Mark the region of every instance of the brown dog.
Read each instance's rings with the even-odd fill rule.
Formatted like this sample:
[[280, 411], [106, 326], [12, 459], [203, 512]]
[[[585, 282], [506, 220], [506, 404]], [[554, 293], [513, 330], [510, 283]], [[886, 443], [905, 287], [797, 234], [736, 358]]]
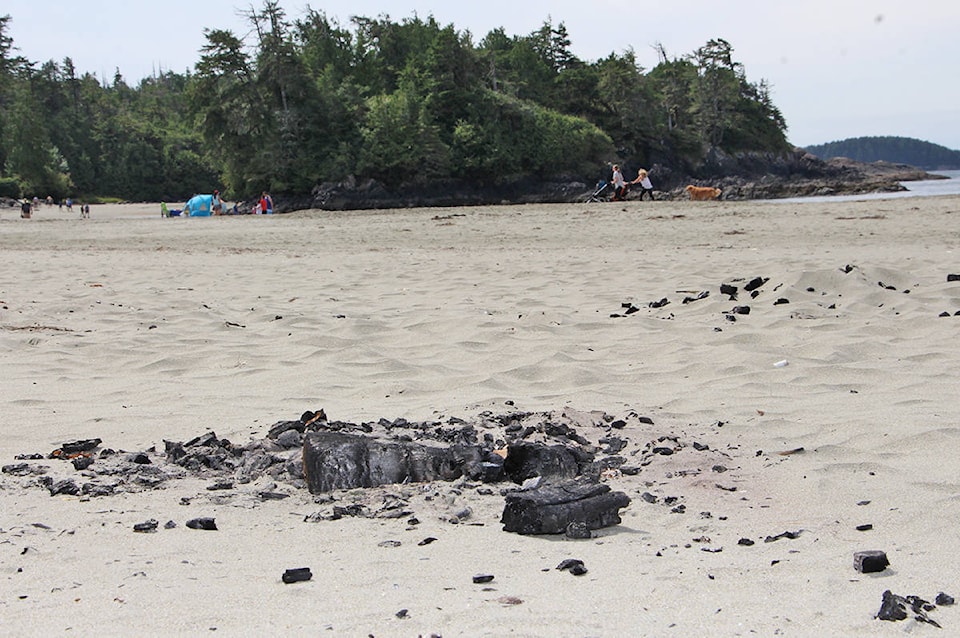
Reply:
[[705, 201], [719, 198], [722, 192], [720, 189], [711, 187], [698, 187], [693, 185], [689, 185], [684, 188], [689, 194], [691, 200], [698, 201]]

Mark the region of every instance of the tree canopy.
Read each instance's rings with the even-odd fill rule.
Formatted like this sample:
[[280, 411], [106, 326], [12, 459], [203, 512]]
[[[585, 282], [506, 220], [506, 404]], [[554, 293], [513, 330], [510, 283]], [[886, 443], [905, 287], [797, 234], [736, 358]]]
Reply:
[[689, 55], [670, 59], [661, 46], [659, 64], [649, 71], [641, 67], [630, 49], [589, 63], [574, 56], [566, 27], [548, 20], [532, 34], [511, 36], [499, 27], [476, 42], [471, 34], [428, 18], [353, 17], [346, 25], [313, 8], [293, 20], [273, 0], [247, 13], [252, 35], [247, 41], [226, 30], [209, 28], [192, 73], [162, 72], [129, 87], [118, 70], [110, 82], [77, 72], [70, 58], [38, 64], [13, 56], [14, 44], [6, 34], [10, 16], [0, 17], [0, 190], [18, 189], [23, 195], [102, 195], [134, 200], [178, 199], [217, 188], [238, 199], [266, 189], [278, 193], [306, 193], [319, 183], [352, 177], [376, 179], [389, 186], [452, 178], [494, 183], [519, 177], [594, 177], [608, 162], [696, 166], [714, 146], [727, 152], [787, 150], [786, 126], [765, 82], [751, 83], [728, 42], [716, 38]]
[[824, 159], [843, 157], [862, 162], [883, 161], [906, 164], [927, 170], [953, 170], [960, 169], [960, 152], [940, 145], [912, 138], [891, 136], [875, 136], [851, 138], [808, 147], [804, 150]]

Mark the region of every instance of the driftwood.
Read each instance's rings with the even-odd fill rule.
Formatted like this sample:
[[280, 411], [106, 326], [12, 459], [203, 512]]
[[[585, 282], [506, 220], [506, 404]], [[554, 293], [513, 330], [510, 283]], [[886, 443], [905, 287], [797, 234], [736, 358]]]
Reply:
[[572, 481], [563, 484], [549, 485], [532, 490], [512, 493], [506, 496], [506, 503], [501, 520], [504, 531], [526, 534], [557, 534], [565, 532], [571, 523], [585, 524], [590, 530], [620, 524], [619, 509], [629, 505], [630, 498], [623, 492], [611, 492], [609, 486], [604, 484]]
[[447, 447], [436, 447], [414, 442], [386, 441], [354, 434], [321, 431], [308, 433], [303, 442], [303, 471], [310, 493], [321, 493], [335, 490], [413, 482], [424, 482], [438, 480], [450, 481], [465, 476], [472, 479], [490, 479], [481, 448], [477, 446], [455, 445]]

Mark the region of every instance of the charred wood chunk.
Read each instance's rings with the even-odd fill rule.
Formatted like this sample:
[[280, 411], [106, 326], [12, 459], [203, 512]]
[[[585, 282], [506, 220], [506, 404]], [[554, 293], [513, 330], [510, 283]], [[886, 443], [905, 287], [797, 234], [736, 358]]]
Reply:
[[577, 454], [563, 445], [547, 446], [540, 444], [523, 442], [509, 446], [503, 469], [506, 476], [512, 481], [519, 484], [528, 479], [536, 476], [540, 476], [546, 479], [571, 479], [579, 475], [580, 467]]
[[609, 486], [604, 484], [572, 481], [561, 484], [544, 486], [533, 490], [508, 494], [501, 520], [504, 531], [526, 534], [560, 534], [565, 532], [571, 523], [584, 523], [588, 529], [598, 529], [621, 523], [618, 510], [630, 504], [630, 498], [623, 492], [612, 492]]
[[883, 572], [890, 563], [885, 552], [878, 550], [869, 550], [867, 551], [855, 552], [854, 557], [854, 566], [857, 571], [861, 573]]
[[415, 442], [399, 441], [385, 441], [347, 433], [322, 431], [309, 433], [304, 437], [303, 452], [303, 470], [310, 493], [321, 493], [336, 490], [410, 482], [422, 482], [438, 480], [454, 480], [463, 476], [480, 479], [484, 474], [480, 447], [465, 446], [435, 447]]

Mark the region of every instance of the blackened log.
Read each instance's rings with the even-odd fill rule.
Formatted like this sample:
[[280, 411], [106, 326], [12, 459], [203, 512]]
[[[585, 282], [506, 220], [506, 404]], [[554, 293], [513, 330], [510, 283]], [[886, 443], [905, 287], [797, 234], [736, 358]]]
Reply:
[[478, 447], [456, 445], [448, 447], [434, 447], [415, 442], [385, 441], [347, 433], [322, 431], [309, 433], [304, 437], [303, 452], [304, 477], [311, 493], [321, 493], [336, 490], [411, 482], [424, 482], [438, 480], [450, 481], [465, 476], [472, 479], [484, 477], [482, 450]]
[[511, 493], [506, 496], [506, 502], [501, 521], [504, 531], [526, 534], [559, 534], [564, 532], [571, 523], [583, 523], [590, 529], [598, 529], [621, 523], [618, 510], [630, 504], [630, 498], [623, 492], [611, 492], [609, 485], [579, 481], [546, 486], [533, 490]]

